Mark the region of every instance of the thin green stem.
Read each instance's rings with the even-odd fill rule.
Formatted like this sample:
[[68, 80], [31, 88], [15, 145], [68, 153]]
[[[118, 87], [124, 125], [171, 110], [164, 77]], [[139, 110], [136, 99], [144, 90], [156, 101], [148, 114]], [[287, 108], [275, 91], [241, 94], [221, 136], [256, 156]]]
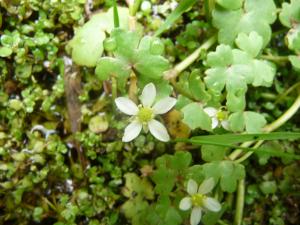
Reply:
[[117, 4], [116, 0], [114, 0], [113, 3], [113, 10], [114, 24], [114, 28], [118, 28], [119, 26], [119, 18]]
[[117, 96], [117, 81], [115, 77], [110, 78], [112, 79], [112, 99], [115, 100]]
[[274, 104], [276, 105], [277, 104], [281, 101], [293, 91], [298, 89], [300, 86], [300, 82], [297, 82], [297, 83], [293, 85], [289, 88], [283, 93], [276, 98], [277, 99]]
[[239, 180], [238, 184], [237, 195], [236, 204], [236, 208], [234, 220], [234, 225], [241, 225], [242, 223], [243, 214], [244, 204], [245, 186], [245, 179], [241, 179], [243, 180]]
[[278, 63], [285, 63], [289, 61], [289, 60], [288, 56], [284, 56], [268, 55], [261, 55], [260, 58], [263, 59], [272, 61]]
[[[133, 4], [130, 4], [129, 7], [129, 12], [130, 16], [134, 17], [136, 14], [139, 8], [142, 1], [143, 0], [134, 0]], [[131, 2], [130, 0], [129, 2]]]
[[216, 43], [217, 39], [217, 36], [215, 35], [210, 38], [197, 49], [190, 55], [172, 69], [166, 72], [164, 78], [168, 80], [175, 78], [182, 72], [187, 68], [194, 62], [197, 60], [200, 55], [202, 51], [205, 51], [209, 49], [212, 45]]
[[[268, 125], [263, 128], [263, 131], [267, 133], [271, 132], [275, 130], [281, 126], [285, 123], [297, 112], [300, 107], [300, 96], [299, 94], [292, 106], [280, 117], [272, 123]], [[242, 152], [242, 150], [238, 149], [237, 149], [230, 154], [229, 157], [231, 160], [235, 160]], [[242, 157], [244, 158], [239, 159], [238, 162], [241, 162], [245, 160], [250, 156], [251, 156], [253, 152], [248, 152], [243, 156]], [[250, 141], [252, 142], [246, 142], [241, 145], [243, 147], [248, 147], [254, 143], [254, 141]], [[257, 148], [259, 145], [255, 147]], [[260, 146], [262, 144], [261, 142]]]

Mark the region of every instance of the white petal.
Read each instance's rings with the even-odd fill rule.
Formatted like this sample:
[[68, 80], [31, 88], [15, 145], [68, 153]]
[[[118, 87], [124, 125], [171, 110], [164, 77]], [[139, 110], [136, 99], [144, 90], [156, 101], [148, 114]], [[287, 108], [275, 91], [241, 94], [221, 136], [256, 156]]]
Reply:
[[134, 121], [130, 123], [125, 129], [124, 135], [122, 139], [123, 142], [129, 142], [138, 136], [142, 129], [142, 125], [141, 123], [137, 121]]
[[187, 191], [189, 195], [193, 195], [197, 193], [198, 186], [197, 182], [192, 179], [189, 179], [188, 182], [187, 187]]
[[150, 107], [151, 107], [155, 99], [156, 95], [156, 89], [153, 83], [148, 83], [150, 84], [147, 84], [144, 88], [140, 97], [141, 103], [142, 101], [143, 106]]
[[204, 200], [203, 198], [203, 203], [205, 208], [211, 211], [216, 212], [220, 211], [221, 207], [221, 205], [216, 199], [208, 197], [207, 196]]
[[179, 207], [180, 209], [185, 211], [186, 210], [190, 209], [192, 205], [192, 201], [190, 197], [187, 197], [183, 198], [180, 202]]
[[152, 119], [148, 124], [149, 129], [152, 135], [159, 140], [165, 142], [169, 141], [170, 139], [169, 135], [164, 125], [156, 120]]
[[230, 130], [229, 127], [229, 121], [227, 120], [223, 120], [221, 123], [222, 127], [226, 130]]
[[193, 225], [198, 225], [200, 222], [202, 214], [201, 209], [200, 207], [194, 207], [192, 210], [190, 220], [190, 224]]
[[206, 194], [210, 192], [211, 192], [215, 185], [214, 179], [213, 178], [209, 178], [209, 179], [204, 180], [199, 187], [198, 192], [198, 193], [202, 194]]
[[137, 114], [139, 110], [135, 103], [131, 100], [127, 98], [123, 97], [119, 97], [115, 99], [116, 106], [117, 106], [119, 110], [128, 115], [137, 115]]
[[211, 117], [215, 117], [218, 111], [216, 108], [212, 107], [207, 107], [203, 109], [205, 113], [206, 113]]
[[219, 122], [215, 117], [212, 117], [212, 129], [214, 129], [218, 126]]
[[160, 100], [156, 103], [154, 105], [152, 109], [153, 109], [155, 115], [156, 114], [163, 114], [167, 112], [175, 105], [177, 100], [174, 98], [170, 97], [166, 97]]

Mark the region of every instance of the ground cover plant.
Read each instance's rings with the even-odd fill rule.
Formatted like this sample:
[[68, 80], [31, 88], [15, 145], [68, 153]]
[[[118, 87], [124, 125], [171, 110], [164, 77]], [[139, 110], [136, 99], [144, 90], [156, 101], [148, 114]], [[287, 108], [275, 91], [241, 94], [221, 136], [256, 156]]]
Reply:
[[147, 225], [216, 224], [225, 225], [300, 224], [299, 126], [300, 88], [300, 0], [165, 0], [129, 0], [125, 1], [103, 0], [1, 0], [0, 8], [0, 224], [108, 225], [119, 224]]

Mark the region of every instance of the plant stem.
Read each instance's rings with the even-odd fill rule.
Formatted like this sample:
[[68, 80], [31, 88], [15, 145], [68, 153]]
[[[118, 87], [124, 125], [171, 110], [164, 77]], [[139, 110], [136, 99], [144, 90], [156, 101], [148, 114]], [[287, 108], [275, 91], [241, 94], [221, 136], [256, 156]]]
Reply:
[[195, 61], [196, 61], [202, 51], [208, 50], [217, 40], [217, 36], [215, 35], [211, 37], [197, 49], [190, 55], [188, 57], [178, 64], [172, 69], [166, 72], [164, 78], [168, 80], [175, 78], [183, 71], [188, 67]]
[[288, 56], [284, 56], [268, 55], [261, 55], [260, 58], [263, 59], [268, 60], [279, 63], [285, 63], [289, 61], [289, 60]]
[[[281, 126], [286, 122], [297, 112], [300, 107], [300, 94], [299, 94], [292, 106], [280, 117], [272, 123], [268, 125], [263, 128], [263, 131], [267, 133], [271, 132], [275, 130]], [[229, 155], [229, 159], [234, 160], [244, 151], [238, 149], [234, 151]], [[238, 162], [241, 162], [247, 159], [253, 152], [248, 152], [242, 157], [244, 158], [239, 159]], [[252, 143], [253, 145], [254, 141], [249, 141], [251, 142], [246, 142], [241, 145], [243, 147], [249, 147]], [[257, 147], [255, 144], [256, 148], [263, 143], [258, 142], [257, 144], [260, 143]]]
[[111, 78], [112, 82], [112, 97], [113, 101], [116, 99], [117, 95], [117, 81], [115, 77], [113, 77]]
[[236, 201], [236, 210], [234, 220], [234, 225], [241, 225], [243, 216], [244, 203], [245, 185], [245, 179], [241, 179], [243, 180], [239, 180], [238, 185], [238, 193]]

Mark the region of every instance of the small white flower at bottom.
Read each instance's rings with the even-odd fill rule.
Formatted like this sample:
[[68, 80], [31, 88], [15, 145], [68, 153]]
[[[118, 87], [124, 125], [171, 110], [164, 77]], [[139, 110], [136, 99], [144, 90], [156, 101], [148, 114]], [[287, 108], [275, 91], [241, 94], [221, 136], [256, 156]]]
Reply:
[[229, 123], [227, 119], [228, 115], [229, 114], [221, 109], [219, 109], [219, 110], [213, 107], [207, 107], [203, 109], [206, 114], [211, 118], [212, 122], [212, 129], [214, 129], [219, 126], [221, 125], [224, 129], [229, 130]]
[[136, 138], [140, 133], [143, 128], [147, 132], [149, 128], [151, 134], [156, 138], [161, 141], [166, 142], [170, 140], [167, 130], [163, 124], [158, 121], [154, 119], [155, 115], [163, 114], [167, 112], [175, 105], [177, 100], [171, 97], [166, 97], [160, 100], [154, 104], [156, 96], [156, 89], [153, 83], [148, 83], [144, 88], [140, 97], [142, 105], [138, 106], [130, 99], [125, 97], [120, 97], [115, 99], [115, 103], [119, 110], [128, 115], [133, 116], [133, 120], [125, 129], [124, 135], [122, 139], [123, 142], [129, 142]]
[[190, 224], [193, 225], [197, 225], [200, 223], [202, 215], [202, 211], [205, 210], [216, 212], [220, 211], [221, 209], [221, 205], [216, 199], [209, 197], [206, 196], [207, 193], [211, 192], [214, 187], [215, 184], [213, 178], [209, 178], [209, 179], [204, 180], [200, 186], [198, 188], [198, 184], [195, 181], [191, 179], [188, 181], [187, 188], [187, 192], [189, 195], [188, 197], [184, 197], [180, 202], [179, 207], [180, 209], [185, 211], [190, 209], [192, 208], [190, 219]]

